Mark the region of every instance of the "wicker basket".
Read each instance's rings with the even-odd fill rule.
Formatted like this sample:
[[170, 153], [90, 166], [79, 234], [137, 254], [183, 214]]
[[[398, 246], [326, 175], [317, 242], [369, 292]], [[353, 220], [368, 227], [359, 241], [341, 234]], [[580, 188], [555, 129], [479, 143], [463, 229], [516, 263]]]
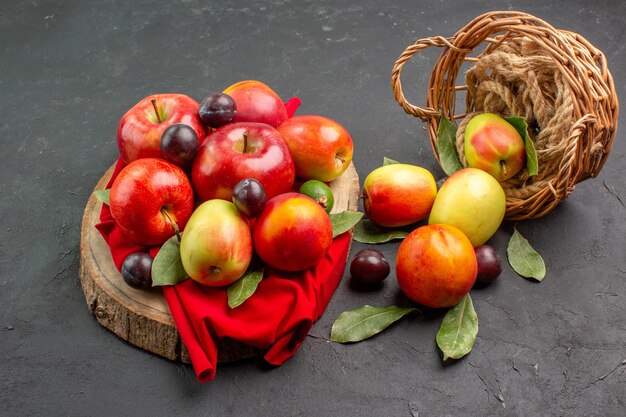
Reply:
[[[562, 84], [556, 85], [536, 85], [536, 89], [548, 94], [552, 91], [561, 91], [569, 101], [569, 119], [562, 134], [558, 136], [556, 152], [537, 139], [542, 129], [546, 130], [537, 119], [538, 108], [545, 104], [544, 97], [534, 102], [525, 97], [525, 114], [515, 114], [521, 109], [511, 109], [501, 103], [497, 105], [501, 113], [526, 117], [529, 126], [535, 126], [529, 132], [539, 155], [543, 155], [544, 161], [539, 163], [539, 175], [532, 177], [522, 175], [511, 182], [503, 185], [507, 196], [506, 219], [519, 220], [544, 216], [570, 195], [576, 183], [598, 175], [609, 153], [616, 133], [619, 107], [614, 85], [604, 54], [577, 33], [556, 29], [544, 21], [526, 13], [509, 11], [489, 12], [476, 18], [450, 38], [436, 37], [421, 39], [406, 48], [395, 63], [392, 72], [392, 85], [394, 96], [405, 112], [415, 116], [427, 123], [431, 145], [437, 161], [441, 164], [437, 150], [437, 133], [441, 116], [461, 125], [475, 112], [488, 111], [477, 99], [480, 87], [475, 85], [476, 79], [468, 76], [465, 84], [457, 86], [457, 78], [463, 64], [478, 65], [492, 54], [523, 45], [526, 50], [534, 50], [552, 65]], [[425, 107], [418, 107], [408, 102], [403, 93], [400, 75], [405, 64], [416, 53], [433, 45], [443, 49], [432, 71], [428, 87]], [[457, 93], [465, 94], [465, 110], [457, 113]], [[519, 95], [516, 86], [512, 86], [508, 96]], [[557, 110], [562, 109], [563, 103], [547, 103]]]

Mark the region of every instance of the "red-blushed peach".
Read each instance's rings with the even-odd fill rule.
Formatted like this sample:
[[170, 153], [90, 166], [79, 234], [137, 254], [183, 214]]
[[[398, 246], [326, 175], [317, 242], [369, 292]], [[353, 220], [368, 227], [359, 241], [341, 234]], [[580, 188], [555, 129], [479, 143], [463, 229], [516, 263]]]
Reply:
[[285, 139], [294, 158], [296, 170], [296, 176], [304, 180], [317, 180], [325, 182], [330, 182], [337, 178], [347, 169], [351, 162], [353, 154], [353, 140], [345, 128], [335, 121], [325, 117], [316, 115], [301, 115], [290, 118], [280, 125], [278, 129]]
[[291, 192], [279, 195], [269, 200], [253, 226], [253, 241], [255, 250], [261, 259], [268, 265], [280, 270], [291, 271], [298, 271], [307, 269], [317, 264], [327, 253], [332, 243], [332, 226], [329, 216], [319, 204], [309, 197], [298, 193]]
[[251, 232], [247, 222], [232, 202], [218, 199], [213, 199], [200, 204], [194, 211], [183, 232], [180, 244], [180, 255], [184, 269], [191, 278], [201, 284], [209, 286], [223, 286], [228, 285], [237, 280], [244, 274], [248, 267], [253, 253]]
[[418, 221], [424, 218], [429, 214], [437, 193], [436, 181], [431, 173], [422, 167], [406, 164], [389, 164], [373, 170], [365, 179], [363, 189], [363, 203], [365, 212], [370, 220], [378, 225], [386, 227], [397, 227], [407, 225]]
[[236, 83], [226, 88], [223, 92], [231, 97], [235, 101], [237, 110], [234, 122], [255, 122], [268, 124], [274, 127], [278, 126], [287, 119], [288, 115], [284, 104], [278, 94], [267, 85], [257, 80], [244, 80]]
[[478, 266], [474, 249], [468, 238], [459, 230], [452, 226], [436, 224], [419, 227], [409, 234], [403, 241], [398, 250], [396, 260], [396, 276], [400, 289], [408, 298], [417, 303], [432, 308], [445, 308], [454, 306], [470, 291], [476, 279]]
[[503, 181], [512, 178], [523, 168], [526, 162], [526, 153], [524, 141], [516, 129], [502, 117], [492, 113], [483, 113], [473, 117], [466, 126], [464, 137], [464, 151], [467, 162], [470, 167], [481, 169], [491, 175], [499, 181]]

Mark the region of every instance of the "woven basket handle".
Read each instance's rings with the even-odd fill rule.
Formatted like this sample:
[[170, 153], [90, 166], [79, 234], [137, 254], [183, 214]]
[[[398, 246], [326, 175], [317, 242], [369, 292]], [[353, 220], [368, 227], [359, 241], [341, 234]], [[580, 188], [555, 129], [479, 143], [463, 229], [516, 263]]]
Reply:
[[434, 117], [439, 118], [442, 113], [430, 107], [422, 107], [416, 106], [407, 101], [402, 90], [402, 84], [400, 79], [400, 75], [406, 62], [410, 60], [413, 55], [422, 50], [432, 46], [449, 48], [462, 53], [468, 53], [472, 50], [459, 48], [453, 45], [454, 38], [447, 38], [439, 36], [421, 39], [407, 47], [394, 64], [391, 76], [393, 93], [396, 100], [406, 113], [418, 117], [425, 122]]

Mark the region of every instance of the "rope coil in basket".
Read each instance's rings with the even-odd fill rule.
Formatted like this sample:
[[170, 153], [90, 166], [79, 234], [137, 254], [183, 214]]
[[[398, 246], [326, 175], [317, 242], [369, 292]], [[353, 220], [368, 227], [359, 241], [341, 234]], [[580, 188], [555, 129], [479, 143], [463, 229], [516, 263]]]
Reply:
[[[610, 151], [616, 133], [619, 107], [614, 85], [604, 54], [578, 34], [554, 28], [542, 20], [523, 12], [490, 12], [476, 18], [450, 38], [434, 37], [419, 40], [405, 49], [394, 65], [392, 72], [392, 86], [395, 98], [405, 111], [427, 123], [432, 149], [440, 164], [437, 148], [437, 133], [441, 116], [459, 122], [456, 145], [462, 164], [467, 165], [463, 153], [463, 134], [467, 123], [475, 113], [487, 112], [525, 117], [529, 128], [529, 134], [536, 148], [539, 164], [539, 174], [530, 178], [525, 169], [511, 179], [501, 183], [507, 196], [506, 219], [519, 220], [544, 216], [570, 195], [576, 183], [598, 175]], [[418, 107], [408, 102], [404, 96], [400, 77], [403, 67], [414, 54], [433, 45], [443, 49], [431, 73], [426, 100], [426, 107]], [[465, 75], [465, 85], [455, 85], [464, 61], [474, 65]], [[465, 112], [456, 113], [456, 94], [465, 91]], [[476, 49], [485, 46], [475, 57], [469, 56]]]

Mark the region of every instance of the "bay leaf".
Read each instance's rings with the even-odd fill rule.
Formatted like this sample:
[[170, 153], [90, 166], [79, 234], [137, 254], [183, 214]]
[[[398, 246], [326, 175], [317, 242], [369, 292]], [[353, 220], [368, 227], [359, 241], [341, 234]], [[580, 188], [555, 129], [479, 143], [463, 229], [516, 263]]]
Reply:
[[104, 204], [109, 205], [110, 203], [110, 189], [100, 189], [102, 190], [97, 190], [93, 193], [96, 198]]
[[546, 274], [546, 269], [544, 261], [541, 256], [519, 232], [515, 227], [513, 233], [508, 243], [507, 250], [507, 254], [508, 260], [511, 266], [521, 277], [532, 278], [538, 281], [542, 281]]
[[329, 215], [331, 221], [333, 234], [333, 238], [334, 238], [347, 231], [351, 229], [356, 225], [363, 216], [363, 213], [359, 212], [345, 211], [338, 213], [333, 213]]
[[180, 255], [180, 246], [177, 236], [173, 236], [163, 244], [153, 261], [151, 272], [152, 276], [153, 286], [174, 285], [185, 280], [189, 277], [184, 268], [182, 262]]
[[353, 235], [353, 239], [361, 243], [372, 244], [385, 243], [397, 239], [404, 239], [410, 232], [406, 230], [385, 228], [379, 226], [367, 219], [363, 219], [356, 224]]
[[478, 331], [478, 320], [469, 292], [459, 303], [448, 311], [445, 316], [436, 337], [436, 341], [438, 346], [443, 353], [443, 360], [452, 359], [459, 359], [466, 355], [471, 351], [476, 339]]
[[384, 166], [392, 164], [397, 164], [401, 163], [397, 161], [386, 157], [384, 157], [383, 160], [383, 166]]
[[456, 138], [457, 126], [449, 120], [442, 116], [440, 119], [437, 135], [437, 149], [441, 165], [445, 173], [449, 176], [455, 172], [463, 168], [458, 155], [456, 147]]
[[228, 304], [230, 308], [235, 308], [239, 306], [251, 296], [253, 295], [262, 279], [264, 272], [264, 268], [261, 266], [250, 266], [249, 268], [240, 279], [228, 286], [227, 290]]
[[529, 176], [533, 176], [538, 174], [538, 158], [534, 143], [528, 134], [528, 126], [524, 117], [516, 116], [509, 116], [504, 119], [513, 126], [518, 132], [524, 141], [526, 154], [526, 167]]
[[417, 310], [416, 308], [403, 308], [395, 306], [381, 307], [374, 307], [365, 305], [354, 310], [346, 311], [340, 314], [332, 325], [330, 339], [335, 342], [342, 343], [357, 342], [368, 338], [379, 333], [398, 320], [407, 314]]

